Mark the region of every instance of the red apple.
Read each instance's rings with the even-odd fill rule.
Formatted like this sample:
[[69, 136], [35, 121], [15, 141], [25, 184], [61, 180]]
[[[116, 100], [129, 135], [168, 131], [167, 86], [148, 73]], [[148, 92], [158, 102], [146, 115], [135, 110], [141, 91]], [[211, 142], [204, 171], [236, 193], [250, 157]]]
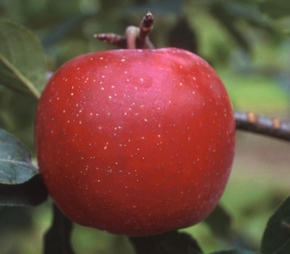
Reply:
[[235, 129], [234, 115], [230, 101], [224, 86], [216, 73], [207, 62], [192, 53], [174, 48], [165, 48], [154, 50], [113, 50], [83, 55], [66, 63], [51, 77], [40, 99], [36, 119], [36, 144], [39, 167], [50, 194], [59, 208], [72, 220], [82, 225], [96, 228], [117, 234], [130, 235], [150, 235], [190, 226], [204, 219], [217, 204], [223, 192], [228, 179], [234, 155]]

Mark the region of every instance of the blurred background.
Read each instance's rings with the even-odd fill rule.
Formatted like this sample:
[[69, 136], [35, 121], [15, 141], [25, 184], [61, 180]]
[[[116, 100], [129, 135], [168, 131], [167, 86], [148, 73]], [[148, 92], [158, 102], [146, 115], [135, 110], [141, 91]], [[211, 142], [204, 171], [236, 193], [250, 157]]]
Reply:
[[[66, 61], [80, 54], [113, 48], [93, 39], [94, 33], [113, 32], [122, 35], [128, 25], [138, 25], [141, 19], [150, 10], [156, 18], [151, 40], [157, 48], [173, 46], [186, 49], [196, 53], [208, 61], [218, 72], [228, 91], [235, 110], [256, 112], [262, 115], [290, 119], [290, 1], [284, 0], [134, 0], [0, 0], [0, 16], [17, 22], [32, 30], [39, 37], [47, 57], [48, 71], [53, 72]], [[252, 248], [258, 248], [268, 219], [280, 202], [290, 194], [289, 178], [290, 174], [290, 145], [286, 142], [243, 132], [237, 132], [236, 155], [230, 180], [220, 203], [231, 216], [233, 230], [242, 237], [236, 241], [228, 242], [218, 232], [214, 232], [204, 222], [185, 230], [196, 238], [206, 253], [216, 250], [229, 248], [235, 244], [239, 247], [245, 240]], [[42, 238], [51, 221], [51, 207], [49, 201], [35, 208], [3, 208], [0, 212], [0, 254], [39, 254], [42, 250]], [[34, 156], [33, 135], [33, 122], [37, 101], [31, 97], [14, 93], [0, 86], [0, 127], [7, 130], [17, 136]], [[126, 237], [115, 236], [75, 225], [72, 242], [77, 254], [93, 254], [134, 253]]]

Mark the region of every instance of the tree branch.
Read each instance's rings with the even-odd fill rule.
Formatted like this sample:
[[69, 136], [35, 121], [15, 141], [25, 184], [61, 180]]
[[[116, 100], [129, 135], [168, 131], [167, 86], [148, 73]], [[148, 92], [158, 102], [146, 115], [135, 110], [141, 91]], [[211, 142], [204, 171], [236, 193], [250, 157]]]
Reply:
[[242, 130], [260, 134], [263, 135], [276, 138], [287, 141], [290, 141], [290, 122], [282, 121], [276, 118], [271, 118], [258, 115], [252, 112], [242, 112], [237, 111], [235, 112], [236, 128], [238, 130]]

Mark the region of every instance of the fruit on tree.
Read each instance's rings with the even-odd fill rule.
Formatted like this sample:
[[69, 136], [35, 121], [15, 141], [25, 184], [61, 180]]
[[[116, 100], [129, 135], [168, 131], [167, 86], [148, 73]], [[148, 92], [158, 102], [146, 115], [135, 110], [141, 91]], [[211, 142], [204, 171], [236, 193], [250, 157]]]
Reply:
[[235, 125], [232, 107], [224, 86], [216, 73], [205, 60], [187, 51], [175, 48], [153, 49], [111, 50], [83, 55], [71, 60], [58, 69], [48, 82], [39, 102], [36, 118], [35, 134], [38, 163], [46, 185], [57, 206], [72, 220], [82, 225], [96, 228], [117, 234], [130, 235], [150, 235], [190, 226], [204, 219], [216, 206], [223, 192], [228, 179], [234, 155]]

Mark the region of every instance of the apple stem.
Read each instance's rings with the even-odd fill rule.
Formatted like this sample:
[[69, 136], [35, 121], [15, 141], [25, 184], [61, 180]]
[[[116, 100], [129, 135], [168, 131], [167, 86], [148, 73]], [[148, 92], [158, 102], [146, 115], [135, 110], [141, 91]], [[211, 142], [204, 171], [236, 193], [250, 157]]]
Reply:
[[290, 122], [288, 122], [282, 121], [276, 118], [270, 118], [258, 115], [252, 112], [243, 112], [235, 111], [235, 115], [236, 127], [237, 130], [242, 130], [251, 132], [276, 138], [287, 141], [290, 141]]
[[148, 12], [143, 18], [139, 26], [139, 33], [136, 39], [137, 48], [154, 48], [153, 44], [151, 43], [149, 39], [149, 35], [153, 29], [154, 18], [151, 12]]
[[152, 14], [153, 13], [148, 12], [143, 18], [141, 22], [140, 23], [139, 27], [134, 26], [130, 26], [126, 28], [125, 33], [125, 35], [119, 35], [112, 33], [107, 33], [95, 34], [94, 37], [95, 38], [107, 44], [115, 46], [119, 48], [136, 49], [145, 49], [143, 48], [153, 49], [154, 47], [150, 40], [149, 39], [149, 35], [153, 28], [154, 18]]

